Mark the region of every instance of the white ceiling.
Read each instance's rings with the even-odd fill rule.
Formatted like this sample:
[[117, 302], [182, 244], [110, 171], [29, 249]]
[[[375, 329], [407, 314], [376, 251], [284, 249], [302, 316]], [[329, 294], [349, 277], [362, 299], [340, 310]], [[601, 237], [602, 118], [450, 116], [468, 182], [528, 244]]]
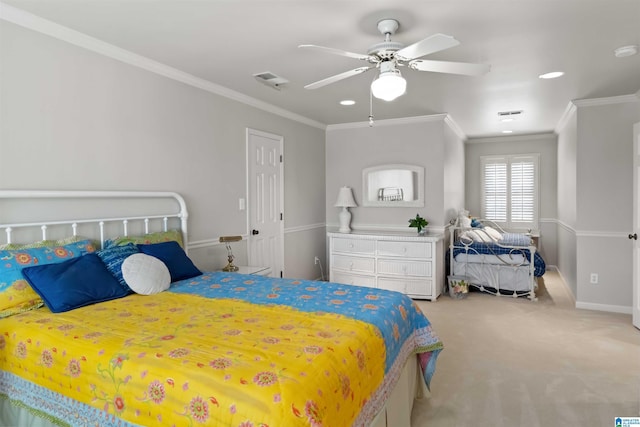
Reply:
[[[622, 45], [640, 45], [640, 0], [363, 0], [2, 0], [7, 4], [243, 94], [325, 124], [365, 122], [369, 115], [369, 86], [377, 72], [370, 71], [316, 90], [304, 90], [304, 85], [366, 64], [355, 59], [298, 49], [299, 44], [314, 44], [361, 53], [383, 39], [375, 25], [382, 18], [396, 18], [401, 26], [393, 40], [408, 45], [435, 33], [453, 35], [462, 45], [425, 57], [431, 59], [491, 64], [491, 71], [482, 77], [466, 77], [401, 69], [408, 83], [407, 94], [392, 102], [374, 100], [373, 111], [375, 120], [448, 113], [468, 137], [496, 136], [509, 127], [515, 135], [553, 131], [571, 100], [634, 94], [640, 90], [640, 55], [617, 59], [612, 52]], [[290, 80], [280, 91], [257, 82], [252, 74], [269, 71]], [[499, 121], [497, 112], [523, 109], [524, 115], [508, 125]], [[540, 80], [537, 75], [556, 70], [565, 71], [565, 76], [554, 80]], [[341, 99], [354, 99], [357, 103], [349, 108], [338, 104]]]

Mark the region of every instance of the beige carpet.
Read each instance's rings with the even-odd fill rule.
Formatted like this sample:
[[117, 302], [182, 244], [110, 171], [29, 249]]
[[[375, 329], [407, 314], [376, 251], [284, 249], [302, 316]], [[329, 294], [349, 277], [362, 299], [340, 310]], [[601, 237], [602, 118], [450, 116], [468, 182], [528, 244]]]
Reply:
[[442, 340], [445, 347], [438, 360], [430, 397], [415, 403], [412, 418], [412, 427], [433, 426], [506, 426], [614, 426], [614, 416], [640, 417], [640, 331], [632, 326], [630, 315], [576, 309], [557, 273], [547, 272], [542, 283], [538, 302], [473, 293], [463, 300], [453, 300], [447, 295], [441, 296], [436, 303], [425, 301], [418, 302]]

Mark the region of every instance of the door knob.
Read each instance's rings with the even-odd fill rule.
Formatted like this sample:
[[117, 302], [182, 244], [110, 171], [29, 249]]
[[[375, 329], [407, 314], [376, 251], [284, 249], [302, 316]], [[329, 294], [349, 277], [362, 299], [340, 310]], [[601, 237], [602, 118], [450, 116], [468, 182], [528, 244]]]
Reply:
[[259, 230], [257, 230], [253, 229], [252, 231], [252, 235], [257, 235], [259, 234]]
[[630, 239], [637, 240], [637, 237], [638, 239], [637, 233], [633, 233], [635, 234], [629, 234], [628, 237]]

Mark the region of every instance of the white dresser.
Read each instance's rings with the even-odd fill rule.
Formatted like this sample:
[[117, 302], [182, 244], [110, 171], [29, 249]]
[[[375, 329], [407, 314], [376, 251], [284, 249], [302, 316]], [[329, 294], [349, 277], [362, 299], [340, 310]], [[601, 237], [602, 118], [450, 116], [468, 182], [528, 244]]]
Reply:
[[427, 299], [434, 301], [441, 294], [444, 282], [443, 247], [443, 234], [429, 234], [421, 237], [414, 232], [402, 233], [398, 232], [390, 233], [375, 231], [370, 232], [358, 230], [350, 233], [327, 232], [330, 242], [330, 281], [334, 282], [392, 290], [402, 292], [415, 299]]

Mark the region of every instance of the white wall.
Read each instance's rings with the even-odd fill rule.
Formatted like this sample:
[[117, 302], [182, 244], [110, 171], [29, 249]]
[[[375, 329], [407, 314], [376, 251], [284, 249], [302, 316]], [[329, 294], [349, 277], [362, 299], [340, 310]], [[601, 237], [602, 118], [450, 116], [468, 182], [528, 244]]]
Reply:
[[[324, 156], [324, 130], [190, 86], [4, 21], [0, 21], [0, 189], [168, 190], [183, 194], [190, 208], [190, 241], [212, 241], [221, 235], [248, 233], [246, 213], [238, 210], [238, 199], [246, 196], [246, 128], [252, 128], [284, 136], [285, 249], [290, 241], [308, 240], [312, 245], [324, 247], [324, 232], [316, 233], [325, 223]], [[285, 275], [290, 268], [298, 277], [313, 278], [318, 276], [312, 257], [304, 260], [297, 252], [286, 250]], [[210, 246], [189, 253], [201, 268], [208, 269], [224, 266], [224, 247]], [[246, 262], [246, 241], [236, 251], [239, 263]]]
[[445, 140], [444, 147], [444, 216], [445, 222], [449, 219], [457, 218], [457, 212], [465, 207], [465, 180], [466, 176], [465, 159], [465, 148], [464, 139], [450, 126], [445, 126], [444, 131], [444, 136]]
[[[326, 204], [327, 226], [337, 226], [339, 209], [333, 206], [340, 186], [351, 186], [358, 206], [352, 209], [352, 228], [385, 228], [408, 229], [408, 220], [418, 213], [429, 221], [429, 226], [442, 228], [449, 220], [445, 211], [455, 208], [445, 208], [445, 191], [451, 205], [462, 199], [464, 192], [461, 179], [457, 180], [457, 188], [445, 179], [450, 170], [459, 171], [464, 160], [462, 142], [452, 134], [449, 125], [445, 123], [446, 114], [401, 120], [378, 121], [373, 127], [362, 124], [328, 126], [326, 136], [326, 187], [327, 191]], [[362, 172], [364, 168], [384, 164], [409, 164], [424, 167], [425, 207], [362, 207]], [[447, 171], [445, 175], [445, 160]]]
[[[558, 268], [575, 297], [576, 307], [611, 311], [630, 312], [632, 293], [632, 246], [626, 235], [632, 230], [633, 194], [633, 143], [632, 128], [640, 116], [640, 103], [636, 95], [619, 97], [574, 101], [567, 118], [559, 130], [558, 145]], [[598, 274], [598, 283], [593, 285], [589, 279], [592, 273]]]
[[557, 268], [574, 297], [577, 293], [577, 251], [575, 229], [576, 223], [577, 171], [577, 111], [573, 107], [562, 126], [558, 131], [558, 170], [557, 175], [558, 213]]
[[[576, 101], [577, 110], [576, 213], [576, 239], [577, 253], [576, 298], [578, 307], [630, 311], [632, 296], [632, 245], [627, 236], [633, 229], [632, 217], [633, 205], [633, 124], [637, 122], [640, 111], [640, 103], [636, 95], [595, 100]], [[599, 275], [599, 284], [590, 283], [591, 272]]]

